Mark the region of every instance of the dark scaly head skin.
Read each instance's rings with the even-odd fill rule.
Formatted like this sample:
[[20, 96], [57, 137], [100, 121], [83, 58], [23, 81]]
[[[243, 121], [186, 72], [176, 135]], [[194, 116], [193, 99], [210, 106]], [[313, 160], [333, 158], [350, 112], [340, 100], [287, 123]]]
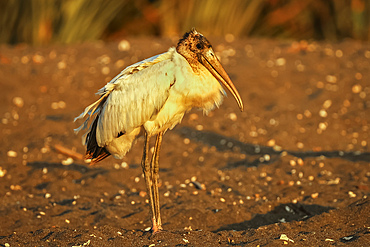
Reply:
[[176, 48], [177, 52], [182, 55], [186, 59], [193, 69], [194, 72], [197, 72], [197, 69], [202, 60], [201, 57], [203, 52], [204, 52], [209, 49], [212, 49], [212, 46], [208, 40], [202, 34], [198, 32], [193, 28], [192, 30], [184, 34], [184, 35], [179, 41]]
[[199, 70], [204, 68], [203, 66], [220, 82], [231, 92], [237, 102], [239, 107], [242, 112], [243, 110], [243, 103], [238, 91], [233, 84], [214, 52], [210, 43], [203, 35], [198, 32], [193, 28], [192, 30], [186, 33], [179, 41], [176, 48], [177, 52], [183, 56], [187, 61], [195, 74], [199, 74]]

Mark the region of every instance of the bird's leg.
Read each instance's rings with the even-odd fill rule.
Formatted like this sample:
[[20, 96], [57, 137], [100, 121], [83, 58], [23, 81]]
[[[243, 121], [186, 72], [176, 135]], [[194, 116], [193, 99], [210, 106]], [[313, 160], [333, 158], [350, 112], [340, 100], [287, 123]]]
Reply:
[[151, 165], [149, 162], [149, 143], [150, 137], [145, 131], [145, 138], [143, 154], [142, 161], [142, 167], [144, 175], [147, 191], [149, 198], [149, 202], [153, 226], [152, 228], [153, 232], [157, 231], [155, 210], [154, 205], [153, 197], [152, 182], [152, 176]]
[[159, 161], [159, 154], [162, 140], [164, 132], [159, 132], [157, 136], [151, 163], [152, 163], [151, 168], [152, 166], [153, 193], [154, 205], [154, 209], [156, 220], [157, 228], [162, 231], [160, 212], [159, 195], [158, 188], [159, 168], [158, 159]]

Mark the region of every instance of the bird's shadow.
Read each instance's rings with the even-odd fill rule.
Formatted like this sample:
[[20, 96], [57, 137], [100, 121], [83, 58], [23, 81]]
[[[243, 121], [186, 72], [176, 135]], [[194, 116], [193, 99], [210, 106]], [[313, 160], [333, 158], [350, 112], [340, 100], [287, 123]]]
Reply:
[[265, 214], [257, 214], [250, 220], [244, 221], [239, 223], [235, 223], [222, 226], [214, 232], [217, 232], [227, 230], [233, 230], [240, 231], [248, 229], [256, 229], [262, 226], [269, 225], [276, 223], [285, 223], [289, 222], [294, 221], [306, 220], [316, 215], [318, 215], [328, 211], [335, 208], [331, 207], [326, 207], [318, 205], [309, 205], [298, 203], [288, 203], [286, 204], [281, 204], [272, 210]]
[[[361, 161], [370, 162], [370, 153], [355, 151], [351, 152], [338, 150], [332, 151], [293, 151], [281, 149], [277, 150], [271, 147], [245, 143], [238, 140], [208, 131], [199, 131], [189, 127], [182, 127], [175, 130], [176, 133], [185, 138], [210, 146], [214, 146], [218, 151], [222, 152], [231, 151], [246, 154], [246, 159], [226, 164], [222, 169], [233, 169], [239, 167], [245, 167], [258, 166], [262, 164], [269, 164], [279, 160], [283, 152], [298, 158], [320, 157], [345, 159], [354, 162]], [[262, 226], [278, 223], [282, 223], [300, 220], [304, 220], [328, 211], [335, 208], [316, 205], [309, 205], [298, 203], [288, 203], [279, 205], [271, 211], [265, 214], [256, 214], [251, 220], [247, 220], [239, 223], [229, 224], [219, 228], [215, 232], [226, 230], [237, 230], [256, 229]], [[268, 153], [269, 159], [262, 158]]]
[[[317, 157], [336, 158], [345, 159], [353, 162], [362, 161], [370, 162], [370, 152], [350, 151], [332, 150], [334, 151], [293, 151], [281, 149], [277, 150], [272, 147], [265, 146], [247, 143], [242, 142], [233, 138], [224, 136], [210, 131], [199, 131], [189, 127], [182, 127], [174, 130], [176, 133], [185, 138], [199, 142], [209, 146], [214, 146], [218, 151], [222, 152], [229, 151], [242, 153], [247, 155], [246, 159], [235, 162], [229, 163], [222, 169], [232, 169], [241, 166], [246, 167], [257, 166], [261, 164], [270, 164], [280, 159], [282, 153], [284, 152], [295, 157], [304, 159], [311, 157]], [[264, 158], [267, 153], [268, 159]]]

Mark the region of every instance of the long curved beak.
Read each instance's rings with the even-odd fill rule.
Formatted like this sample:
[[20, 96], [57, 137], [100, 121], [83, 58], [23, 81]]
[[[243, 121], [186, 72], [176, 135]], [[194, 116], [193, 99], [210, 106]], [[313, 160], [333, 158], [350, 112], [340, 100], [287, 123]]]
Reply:
[[215, 78], [219, 81], [231, 92], [237, 103], [242, 112], [244, 108], [242, 100], [239, 93], [226, 72], [219, 61], [217, 57], [214, 53], [212, 49], [213, 48], [210, 48], [205, 51], [201, 56], [201, 62], [212, 74]]

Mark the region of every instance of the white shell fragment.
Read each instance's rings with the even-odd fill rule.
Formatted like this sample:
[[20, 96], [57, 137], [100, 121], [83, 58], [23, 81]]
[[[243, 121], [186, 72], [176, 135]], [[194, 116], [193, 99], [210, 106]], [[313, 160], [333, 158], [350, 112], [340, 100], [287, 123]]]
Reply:
[[293, 240], [289, 238], [288, 237], [286, 234], [281, 234], [280, 239], [281, 240], [288, 241], [294, 243], [294, 240]]
[[17, 157], [17, 152], [13, 151], [14, 150], [10, 150], [7, 152], [7, 156], [10, 157], [14, 157], [12, 158]]

